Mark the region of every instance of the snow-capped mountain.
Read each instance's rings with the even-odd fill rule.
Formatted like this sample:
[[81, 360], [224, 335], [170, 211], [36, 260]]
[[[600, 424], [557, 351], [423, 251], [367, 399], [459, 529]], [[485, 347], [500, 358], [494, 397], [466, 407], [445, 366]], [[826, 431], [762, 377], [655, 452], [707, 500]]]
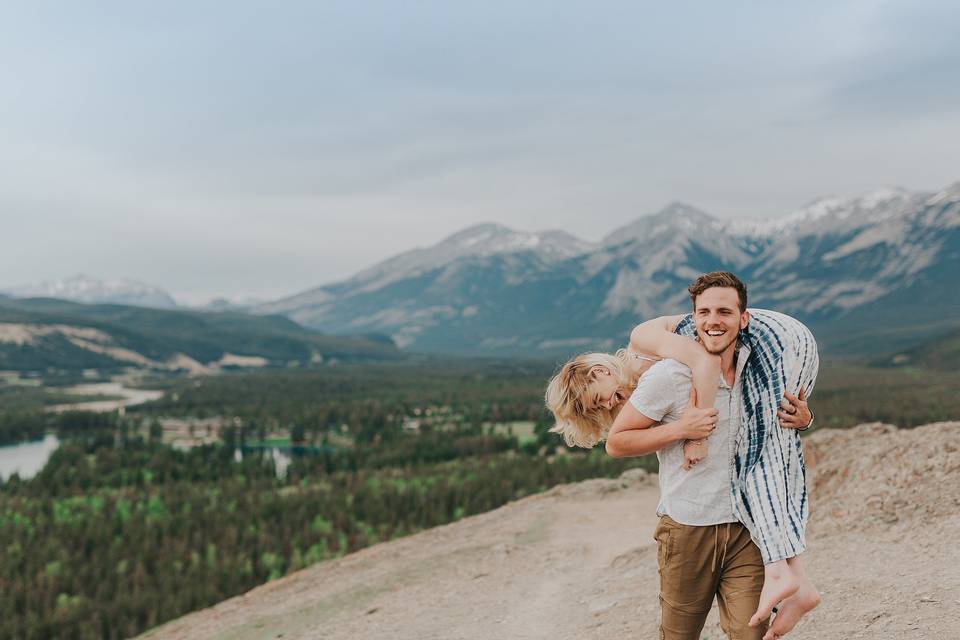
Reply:
[[934, 194], [887, 187], [855, 198], [823, 198], [773, 222], [724, 221], [686, 204], [674, 203], [612, 232], [595, 246], [561, 232], [521, 233], [496, 225], [482, 225], [459, 232], [434, 246], [401, 254], [345, 280], [258, 308], [260, 312], [281, 312], [308, 326], [332, 333], [380, 332], [390, 334], [402, 346], [417, 350], [518, 353], [567, 352], [591, 347], [608, 348], [621, 344], [635, 322], [655, 315], [685, 311], [689, 305], [685, 286], [701, 272], [724, 269], [736, 272], [749, 284], [751, 305], [789, 312], [821, 328], [821, 335], [836, 333], [834, 342], [855, 341], [861, 327], [908, 339], [904, 326], [943, 327], [960, 323], [956, 279], [960, 274], [960, 182]]
[[587, 252], [593, 248], [592, 244], [561, 231], [534, 233], [516, 231], [501, 225], [486, 223], [465, 229], [428, 248], [416, 249], [398, 255], [363, 271], [343, 283], [320, 287], [292, 297], [257, 307], [257, 312], [282, 313], [301, 309], [308, 305], [322, 305], [331, 300], [381, 290], [395, 283], [418, 278], [426, 274], [468, 261], [481, 261], [522, 255], [543, 266], [553, 264]]
[[169, 294], [158, 287], [133, 280], [124, 279], [116, 280], [101, 280], [80, 274], [69, 278], [45, 281], [40, 283], [24, 285], [12, 288], [5, 292], [16, 298], [29, 298], [40, 297], [61, 299], [90, 304], [119, 304], [157, 308], [173, 308], [178, 305]]

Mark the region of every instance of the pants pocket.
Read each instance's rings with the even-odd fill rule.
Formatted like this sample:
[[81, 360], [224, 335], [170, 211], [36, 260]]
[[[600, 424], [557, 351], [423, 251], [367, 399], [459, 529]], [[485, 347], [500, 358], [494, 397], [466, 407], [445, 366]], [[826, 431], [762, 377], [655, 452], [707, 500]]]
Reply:
[[672, 555], [673, 537], [672, 535], [673, 529], [667, 521], [662, 516], [655, 531], [654, 537], [658, 546], [658, 568], [661, 573]]

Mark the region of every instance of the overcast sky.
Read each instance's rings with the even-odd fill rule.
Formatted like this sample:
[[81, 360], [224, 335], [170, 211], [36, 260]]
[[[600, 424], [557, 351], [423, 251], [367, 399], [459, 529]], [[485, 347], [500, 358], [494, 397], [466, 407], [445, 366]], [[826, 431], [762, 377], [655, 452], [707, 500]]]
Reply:
[[161, 286], [182, 299], [198, 300], [211, 295], [278, 297], [342, 278], [402, 250], [429, 245], [468, 225], [493, 220], [524, 231], [560, 228], [590, 240], [677, 199], [723, 217], [775, 218], [824, 195], [853, 195], [886, 185], [933, 191], [960, 179], [960, 5], [916, 0], [881, 2], [536, 2], [373, 2], [194, 2], [4, 2], [0, 15], [0, 288], [81, 273], [104, 278], [131, 277]]

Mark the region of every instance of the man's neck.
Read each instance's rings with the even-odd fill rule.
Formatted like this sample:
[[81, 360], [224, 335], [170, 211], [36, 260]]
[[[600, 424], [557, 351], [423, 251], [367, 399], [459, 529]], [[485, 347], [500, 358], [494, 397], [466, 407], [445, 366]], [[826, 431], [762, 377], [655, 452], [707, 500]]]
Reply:
[[731, 386], [734, 384], [736, 371], [736, 363], [738, 348], [738, 341], [734, 341], [731, 345], [720, 354], [721, 360], [721, 373], [727, 384]]

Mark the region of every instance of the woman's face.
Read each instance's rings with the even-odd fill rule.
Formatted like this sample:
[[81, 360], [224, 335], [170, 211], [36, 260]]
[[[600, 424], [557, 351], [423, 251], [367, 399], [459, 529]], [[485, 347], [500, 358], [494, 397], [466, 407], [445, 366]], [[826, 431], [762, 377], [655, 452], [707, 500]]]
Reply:
[[620, 405], [625, 399], [625, 394], [621, 389], [615, 376], [606, 368], [598, 366], [594, 370], [594, 378], [588, 385], [583, 402], [585, 408], [589, 410], [600, 408], [610, 410]]

